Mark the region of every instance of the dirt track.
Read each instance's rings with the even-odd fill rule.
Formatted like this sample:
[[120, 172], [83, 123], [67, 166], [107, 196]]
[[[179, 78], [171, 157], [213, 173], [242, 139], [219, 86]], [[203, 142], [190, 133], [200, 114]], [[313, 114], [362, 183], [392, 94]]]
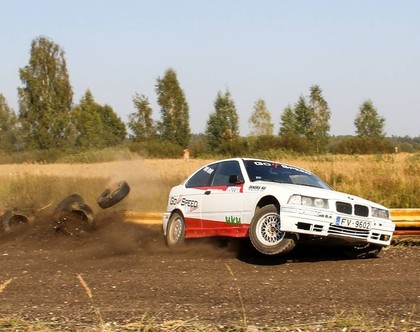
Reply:
[[336, 317], [359, 317], [379, 325], [394, 319], [395, 326], [419, 325], [420, 289], [420, 246], [392, 248], [381, 252], [380, 258], [364, 260], [347, 260], [330, 250], [302, 247], [283, 258], [266, 258], [256, 255], [245, 246], [233, 241], [229, 243], [201, 240], [189, 242], [182, 251], [172, 252], [165, 247], [160, 229], [123, 222], [117, 216], [103, 215], [98, 222], [98, 230], [85, 236], [67, 237], [54, 233], [48, 220], [39, 220], [31, 226], [0, 236], [0, 315], [4, 317], [15, 314], [30, 321], [39, 320], [59, 329], [75, 329], [104, 323], [121, 325], [152, 320], [156, 323], [177, 320], [190, 320], [222, 325], [273, 327], [301, 323], [322, 324]]

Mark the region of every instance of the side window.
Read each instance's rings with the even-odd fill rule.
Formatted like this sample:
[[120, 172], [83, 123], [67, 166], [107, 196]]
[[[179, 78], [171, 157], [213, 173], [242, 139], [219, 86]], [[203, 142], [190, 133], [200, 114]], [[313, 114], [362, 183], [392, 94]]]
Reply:
[[232, 175], [238, 175], [239, 179], [243, 179], [243, 178], [239, 163], [236, 161], [226, 161], [228, 162], [224, 162], [220, 163], [215, 172], [214, 178], [213, 179], [212, 186], [227, 186], [232, 185], [229, 181], [229, 177]]
[[188, 188], [203, 187], [209, 186], [212, 178], [214, 176], [214, 172], [217, 167], [217, 163], [212, 165], [206, 166], [204, 167], [191, 177], [187, 182], [185, 186]]

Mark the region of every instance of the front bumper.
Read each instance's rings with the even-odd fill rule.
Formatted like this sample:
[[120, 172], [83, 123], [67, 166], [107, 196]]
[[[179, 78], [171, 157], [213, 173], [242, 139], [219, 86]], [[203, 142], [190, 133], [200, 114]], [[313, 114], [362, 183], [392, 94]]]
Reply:
[[[305, 234], [323, 237], [334, 237], [357, 241], [361, 241], [385, 246], [391, 244], [392, 235], [395, 229], [395, 225], [390, 219], [370, 218], [341, 214], [324, 210], [293, 205], [283, 205], [280, 210], [281, 230], [287, 232]], [[347, 218], [370, 222], [370, 229], [365, 229], [341, 226], [338, 221]]]

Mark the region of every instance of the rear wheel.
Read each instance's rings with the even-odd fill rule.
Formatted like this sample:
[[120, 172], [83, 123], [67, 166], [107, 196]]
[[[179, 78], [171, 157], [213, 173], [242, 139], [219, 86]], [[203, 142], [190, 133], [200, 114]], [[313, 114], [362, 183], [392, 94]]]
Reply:
[[347, 246], [342, 249], [343, 254], [348, 258], [357, 259], [374, 258], [378, 256], [379, 252], [382, 250], [382, 246], [376, 245], [369, 243], [359, 243], [351, 246]]
[[168, 246], [172, 248], [181, 246], [184, 242], [185, 238], [185, 224], [183, 216], [179, 213], [178, 212], [174, 212], [171, 216], [168, 222], [166, 234], [166, 239]]
[[294, 248], [296, 243], [296, 239], [295, 235], [281, 231], [280, 228], [281, 223], [279, 213], [276, 207], [272, 204], [263, 207], [257, 211], [252, 220], [249, 232], [251, 242], [255, 248], [260, 252], [267, 255], [283, 254], [288, 252]]

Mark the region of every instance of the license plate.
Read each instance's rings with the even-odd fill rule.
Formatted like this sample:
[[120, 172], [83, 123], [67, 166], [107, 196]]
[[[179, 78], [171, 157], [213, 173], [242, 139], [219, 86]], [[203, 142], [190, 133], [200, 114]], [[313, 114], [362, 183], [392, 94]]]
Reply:
[[346, 218], [337, 217], [336, 221], [336, 225], [337, 225], [350, 228], [362, 229], [366, 230], [370, 230], [371, 226], [371, 221], [363, 220], [358, 220]]

